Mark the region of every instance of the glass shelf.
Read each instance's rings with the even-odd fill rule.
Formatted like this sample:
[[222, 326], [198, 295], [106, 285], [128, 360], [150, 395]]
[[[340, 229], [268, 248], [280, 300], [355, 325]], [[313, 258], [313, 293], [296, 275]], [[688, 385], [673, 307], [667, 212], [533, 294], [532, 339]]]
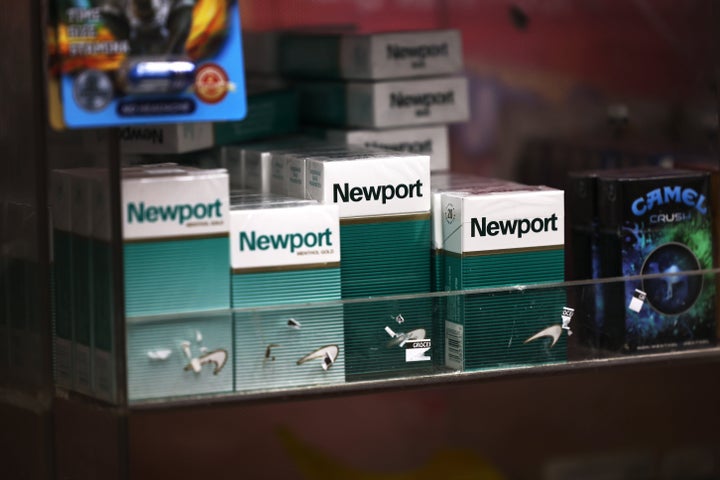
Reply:
[[[127, 321], [128, 383], [129, 406], [133, 409], [160, 408], [212, 402], [225, 402], [325, 395], [480, 381], [510, 377], [540, 375], [644, 363], [719, 361], [720, 351], [715, 345], [717, 322], [716, 294], [718, 269], [709, 270], [558, 283], [371, 298], [135, 318]], [[663, 297], [654, 291], [673, 284], [678, 292], [687, 285], [701, 285], [694, 294], [688, 294], [688, 309], [677, 315], [661, 314]], [[614, 316], [601, 323], [597, 305], [603, 303]], [[645, 299], [634, 291], [639, 285], [649, 290]]]

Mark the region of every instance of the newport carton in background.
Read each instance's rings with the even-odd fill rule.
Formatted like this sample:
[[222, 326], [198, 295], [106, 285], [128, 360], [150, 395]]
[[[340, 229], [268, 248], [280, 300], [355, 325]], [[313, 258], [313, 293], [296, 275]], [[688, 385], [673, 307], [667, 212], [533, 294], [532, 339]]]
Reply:
[[469, 119], [468, 86], [467, 79], [459, 76], [413, 79], [372, 82], [341, 82], [321, 81], [315, 82], [303, 81], [296, 84], [300, 94], [300, 117], [302, 122], [310, 124], [360, 128], [384, 128], [464, 122]]
[[122, 128], [119, 133], [121, 154], [166, 154], [183, 153], [206, 149], [212, 147], [214, 143], [213, 136], [213, 123], [186, 123], [184, 124], [175, 124], [148, 126], [135, 126]]
[[[499, 287], [511, 287], [560, 282], [564, 280], [564, 192], [544, 187], [527, 187], [519, 185], [505, 185], [461, 192], [442, 193], [442, 208], [446, 221], [443, 225], [443, 247], [445, 255], [445, 287], [451, 291]], [[567, 336], [563, 332], [566, 325], [561, 321], [565, 299], [564, 287], [535, 289], [511, 288], [498, 292], [448, 296], [445, 336], [445, 365], [459, 371], [567, 361]]]
[[436, 76], [456, 73], [462, 69], [463, 61], [461, 36], [459, 30], [428, 30], [369, 34], [347, 33], [286, 32], [274, 43], [271, 36], [265, 38], [263, 44], [270, 50], [274, 48], [279, 52], [280, 68], [283, 74], [290, 76], [317, 78], [330, 78], [356, 80], [376, 80], [398, 78]]
[[448, 170], [450, 166], [447, 126], [429, 126], [431, 127], [398, 128], [383, 130], [327, 130], [325, 134], [327, 140], [362, 146], [368, 148], [377, 148], [416, 154], [430, 155], [430, 168], [432, 172]]

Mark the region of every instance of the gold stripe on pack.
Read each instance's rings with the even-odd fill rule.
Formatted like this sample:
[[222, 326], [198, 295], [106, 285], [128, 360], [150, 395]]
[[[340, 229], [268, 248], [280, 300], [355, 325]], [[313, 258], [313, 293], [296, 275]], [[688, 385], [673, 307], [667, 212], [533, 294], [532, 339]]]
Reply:
[[501, 249], [473, 252], [466, 252], [461, 254], [445, 250], [441, 250], [442, 253], [449, 256], [458, 257], [468, 257], [483, 256], [503, 254], [508, 254], [545, 251], [564, 250], [564, 243], [559, 245], [551, 245], [547, 246], [531, 247], [508, 249]]
[[219, 238], [229, 237], [229, 232], [222, 232], [220, 233], [197, 235], [171, 236], [167, 237], [155, 237], [141, 238], [123, 239], [123, 243], [127, 244], [130, 243], [144, 243], [159, 242], [183, 240], [195, 240]]
[[233, 274], [267, 273], [270, 272], [295, 271], [301, 270], [339, 268], [340, 266], [340, 262], [332, 262], [328, 263], [305, 264], [301, 265], [277, 266], [264, 267], [242, 268], [235, 268], [231, 270]]
[[360, 224], [383, 223], [391, 222], [428, 220], [432, 217], [429, 212], [427, 213], [401, 214], [395, 215], [384, 215], [365, 217], [361, 217], [341, 218], [340, 221], [341, 226], [345, 225]]

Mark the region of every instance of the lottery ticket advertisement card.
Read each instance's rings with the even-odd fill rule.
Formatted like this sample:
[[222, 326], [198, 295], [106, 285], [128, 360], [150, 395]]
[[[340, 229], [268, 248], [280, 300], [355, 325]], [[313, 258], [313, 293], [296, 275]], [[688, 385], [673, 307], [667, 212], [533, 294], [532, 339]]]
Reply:
[[48, 35], [51, 78], [49, 97], [51, 125], [56, 129], [167, 123], [240, 120], [246, 116], [246, 97], [241, 43], [239, 10], [237, 0], [55, 0], [51, 6], [51, 30]]

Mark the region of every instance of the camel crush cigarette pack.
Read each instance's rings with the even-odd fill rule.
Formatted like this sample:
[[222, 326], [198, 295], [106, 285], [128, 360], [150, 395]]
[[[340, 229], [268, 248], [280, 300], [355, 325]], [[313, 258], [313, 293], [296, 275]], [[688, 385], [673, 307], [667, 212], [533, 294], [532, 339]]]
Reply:
[[637, 352], [707, 345], [715, 340], [715, 308], [716, 292], [714, 275], [696, 272], [713, 268], [713, 234], [709, 175], [705, 172], [665, 169], [651, 171], [618, 171], [598, 176], [599, 249], [601, 277], [632, 277], [628, 280], [610, 283], [604, 289], [605, 318], [599, 336], [603, 342], [600, 346], [611, 351]]

